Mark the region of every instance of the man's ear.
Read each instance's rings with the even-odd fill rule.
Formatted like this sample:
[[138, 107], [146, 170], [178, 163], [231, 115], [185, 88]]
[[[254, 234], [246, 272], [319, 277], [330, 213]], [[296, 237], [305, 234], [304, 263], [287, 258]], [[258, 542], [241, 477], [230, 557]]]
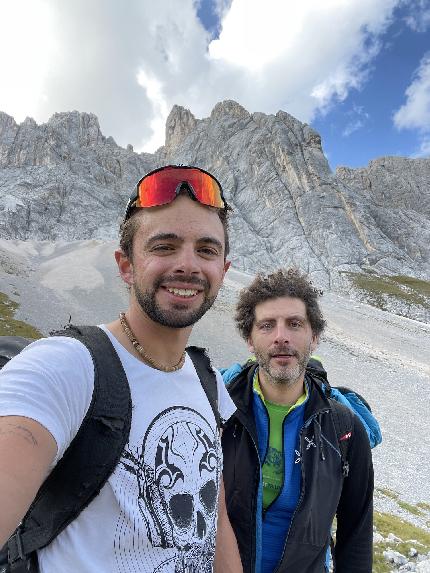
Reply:
[[132, 286], [134, 282], [133, 268], [132, 264], [130, 260], [121, 249], [117, 249], [114, 254], [116, 262], [118, 267], [119, 273], [122, 279], [128, 286]]
[[224, 266], [223, 275], [223, 279], [225, 276], [225, 275], [229, 269], [231, 265], [231, 261], [226, 260]]
[[247, 341], [248, 349], [251, 354], [254, 354], [254, 348], [251, 337], [249, 337]]
[[317, 335], [313, 335], [312, 338], [310, 348], [312, 353], [316, 349], [319, 343], [319, 336]]

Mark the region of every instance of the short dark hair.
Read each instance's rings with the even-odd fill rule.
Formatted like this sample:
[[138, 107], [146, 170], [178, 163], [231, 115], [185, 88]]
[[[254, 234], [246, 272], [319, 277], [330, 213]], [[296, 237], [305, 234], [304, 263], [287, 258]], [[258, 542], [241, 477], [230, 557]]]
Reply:
[[260, 303], [270, 300], [283, 297], [290, 297], [297, 298], [303, 301], [306, 307], [306, 313], [314, 335], [319, 336], [324, 330], [326, 323], [323, 317], [317, 298], [322, 295], [322, 291], [314, 287], [306, 274], [295, 268], [280, 269], [268, 275], [258, 274], [249, 286], [241, 290], [238, 300], [235, 317], [236, 325], [241, 335], [245, 340], [249, 340], [255, 319], [255, 307]]
[[[139, 227], [139, 223], [137, 214], [143, 210], [140, 208], [135, 208], [129, 217], [121, 223], [119, 232], [120, 236], [120, 248], [129, 260], [132, 260], [133, 254], [133, 242], [135, 234]], [[214, 207], [206, 207], [216, 211], [222, 223], [224, 232], [224, 240], [225, 244], [224, 249], [224, 259], [228, 256], [230, 248], [229, 241], [229, 227], [228, 214], [231, 208], [225, 209], [218, 209]]]

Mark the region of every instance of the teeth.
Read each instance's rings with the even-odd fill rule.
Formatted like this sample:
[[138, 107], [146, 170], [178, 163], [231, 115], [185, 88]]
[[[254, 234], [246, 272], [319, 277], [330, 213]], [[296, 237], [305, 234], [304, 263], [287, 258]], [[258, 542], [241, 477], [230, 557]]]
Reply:
[[171, 288], [166, 289], [173, 294], [180, 296], [186, 297], [190, 297], [196, 295], [198, 291], [193, 289], [187, 289]]

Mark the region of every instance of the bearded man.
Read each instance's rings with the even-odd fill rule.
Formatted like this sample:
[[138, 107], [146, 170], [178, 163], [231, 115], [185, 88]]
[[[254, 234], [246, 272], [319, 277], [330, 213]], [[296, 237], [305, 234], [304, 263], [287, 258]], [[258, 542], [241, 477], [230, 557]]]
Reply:
[[[9, 540], [3, 552], [9, 562], [0, 571], [55, 573], [213, 573], [241, 573], [242, 569], [234, 536], [225, 510], [219, 425], [190, 352], [185, 349], [193, 326], [213, 304], [228, 267], [227, 204], [220, 184], [213, 175], [197, 167], [168, 165], [146, 174], [137, 184], [128, 203], [120, 231], [120, 247], [114, 252], [119, 274], [129, 289], [129, 307], [116, 319], [95, 329], [108, 351], [93, 354], [80, 340], [67, 336], [54, 336], [34, 342], [5, 366], [0, 375], [0, 547]], [[48, 475], [64, 465], [64, 459], [72, 449], [77, 460], [67, 484], [77, 489], [91, 486], [93, 475], [88, 475], [89, 453], [111, 446], [111, 434], [125, 426], [125, 420], [116, 418], [114, 395], [119, 393], [113, 384], [99, 392], [98, 375], [103, 364], [113, 365], [119, 362], [126, 380], [130, 397], [131, 427], [121, 457], [99, 492], [95, 491], [86, 507], [71, 522], [69, 502], [60, 507], [48, 503], [48, 517], [69, 516], [66, 525], [49, 544], [31, 546], [34, 527], [49, 531], [49, 522], [27, 518], [26, 513]], [[208, 366], [205, 371], [211, 374], [219, 419], [226, 420], [235, 409], [220, 376]], [[94, 402], [109, 411], [90, 420], [95, 429], [100, 427], [99, 439], [89, 441], [94, 448], [76, 446], [88, 411], [92, 412]], [[95, 470], [101, 474], [107, 461], [103, 458]]]
[[[351, 426], [344, 434], [338, 432], [344, 406], [334, 405], [316, 371], [306, 366], [326, 325], [318, 301], [319, 292], [304, 274], [294, 269], [277, 271], [267, 276], [259, 275], [240, 294], [235, 318], [238, 329], [254, 356], [228, 384], [228, 390], [238, 410], [226, 423], [222, 438], [227, 509], [238, 543], [245, 573], [322, 573], [328, 571], [330, 546], [336, 573], [372, 573], [372, 524], [373, 470], [369, 442], [365, 429], [357, 417], [350, 414]], [[336, 543], [332, 540], [331, 529], [335, 515], [337, 519]], [[341, 446], [341, 440], [348, 441], [346, 461], [342, 459], [345, 446]], [[224, 380], [230, 376], [228, 371], [224, 373]]]

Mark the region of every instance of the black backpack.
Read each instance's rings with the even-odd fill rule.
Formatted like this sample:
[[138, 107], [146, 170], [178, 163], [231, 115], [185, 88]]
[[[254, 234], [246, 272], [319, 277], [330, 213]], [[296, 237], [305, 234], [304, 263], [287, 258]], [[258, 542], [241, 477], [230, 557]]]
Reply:
[[[91, 403], [78, 432], [65, 453], [43, 484], [19, 527], [0, 551], [0, 573], [39, 573], [36, 550], [46, 546], [78, 516], [98, 494], [117, 465], [128, 439], [132, 414], [132, 406], [129, 385], [120, 360], [105, 332], [96, 326], [69, 326], [64, 330], [51, 334], [76, 338], [87, 347], [92, 357], [94, 366], [94, 388]], [[216, 376], [204, 349], [192, 346], [187, 348], [214, 414], [217, 425], [220, 428], [221, 421], [218, 406]], [[0, 367], [32, 341], [21, 337], [0, 337]]]

